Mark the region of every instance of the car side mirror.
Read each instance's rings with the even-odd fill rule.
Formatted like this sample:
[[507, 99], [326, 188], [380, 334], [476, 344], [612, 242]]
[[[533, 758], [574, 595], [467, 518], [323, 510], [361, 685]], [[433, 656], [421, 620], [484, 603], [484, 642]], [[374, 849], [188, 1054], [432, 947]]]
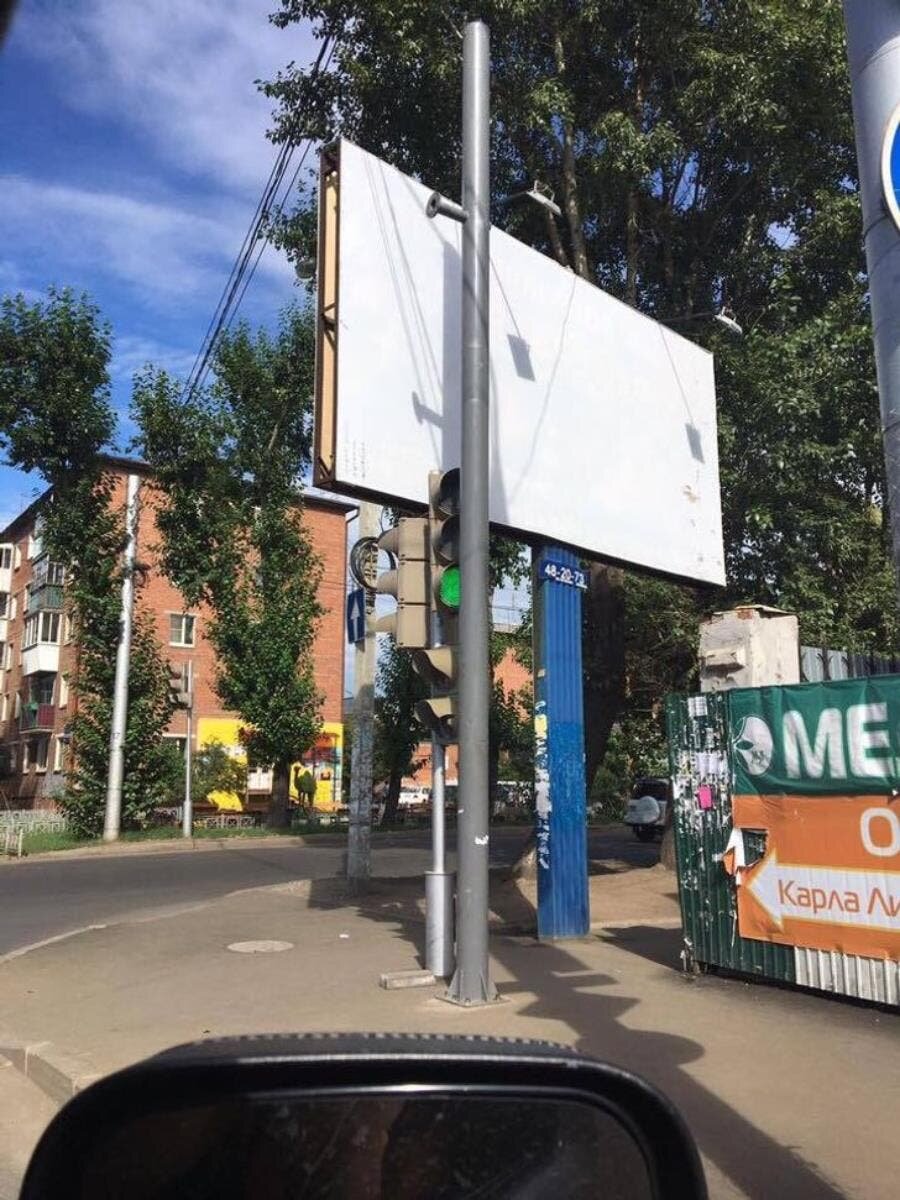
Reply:
[[343, 1034], [236, 1038], [198, 1043], [169, 1051], [98, 1082], [72, 1099], [51, 1123], [35, 1151], [23, 1185], [22, 1200], [160, 1200], [175, 1197], [267, 1200], [352, 1198], [403, 1200], [466, 1197], [490, 1200], [551, 1196], [560, 1200], [664, 1200], [674, 1197], [702, 1200], [707, 1195], [701, 1164], [689, 1132], [667, 1099], [633, 1074], [545, 1043], [452, 1037]]

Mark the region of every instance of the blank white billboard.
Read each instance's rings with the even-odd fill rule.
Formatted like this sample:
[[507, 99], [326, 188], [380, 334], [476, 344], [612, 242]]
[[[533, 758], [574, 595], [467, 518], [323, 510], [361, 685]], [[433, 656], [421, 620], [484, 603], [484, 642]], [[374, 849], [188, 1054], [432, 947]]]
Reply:
[[[574, 275], [545, 256], [494, 228], [491, 233], [490, 520], [531, 540], [564, 544], [587, 554], [717, 585], [724, 582], [713, 363], [711, 354]], [[323, 159], [319, 288], [320, 326], [317, 401], [315, 482], [351, 494], [425, 505], [428, 472], [460, 463], [461, 285], [461, 227], [453, 219], [424, 213], [430, 190], [344, 139]]]

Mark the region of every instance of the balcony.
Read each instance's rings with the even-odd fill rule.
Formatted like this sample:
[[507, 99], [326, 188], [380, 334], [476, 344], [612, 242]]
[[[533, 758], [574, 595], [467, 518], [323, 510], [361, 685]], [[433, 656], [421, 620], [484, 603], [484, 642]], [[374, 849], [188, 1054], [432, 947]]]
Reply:
[[22, 676], [29, 676], [41, 672], [56, 673], [59, 668], [59, 645], [50, 643], [39, 643], [24, 650], [22, 654]]
[[58, 584], [47, 584], [36, 587], [32, 586], [28, 594], [26, 609], [27, 615], [38, 611], [49, 610], [57, 611], [63, 609], [64, 588]]
[[51, 732], [54, 728], [55, 708], [52, 703], [39, 703], [32, 701], [23, 703], [19, 719], [19, 726], [20, 732]]

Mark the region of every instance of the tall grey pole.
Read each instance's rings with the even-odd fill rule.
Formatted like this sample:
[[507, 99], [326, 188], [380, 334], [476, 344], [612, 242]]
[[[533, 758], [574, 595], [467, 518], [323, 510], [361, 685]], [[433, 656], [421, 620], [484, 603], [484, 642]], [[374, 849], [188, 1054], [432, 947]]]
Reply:
[[124, 768], [124, 748], [127, 720], [130, 655], [133, 614], [134, 584], [134, 567], [138, 524], [139, 476], [130, 473], [127, 478], [125, 523], [126, 531], [121, 599], [120, 632], [116, 658], [107, 791], [103, 841], [113, 841], [119, 838], [121, 822], [122, 787]]
[[481, 20], [466, 23], [463, 50], [462, 163], [462, 206], [466, 215], [462, 230], [462, 413], [460, 525], [461, 600], [459, 618], [459, 726], [460, 770], [458, 816], [457, 965], [446, 998], [463, 1005], [479, 1005], [496, 999], [490, 976], [488, 939], [489, 829], [488, 725], [490, 697], [488, 532], [489, 528], [489, 335], [490, 73], [488, 28]]
[[900, 3], [896, 0], [843, 0], [847, 34], [868, 277], [879, 392], [894, 566], [900, 582], [900, 285], [900, 232], [887, 211], [882, 188], [882, 145], [889, 118], [900, 102]]
[[[371, 802], [373, 786], [374, 692], [376, 666], [376, 633], [368, 629], [368, 623], [363, 641], [356, 643], [354, 661], [354, 696], [347, 864], [347, 876], [350, 888], [359, 892], [365, 890], [371, 874]], [[380, 531], [380, 506], [363, 501], [358, 511], [358, 537], [377, 537]]]

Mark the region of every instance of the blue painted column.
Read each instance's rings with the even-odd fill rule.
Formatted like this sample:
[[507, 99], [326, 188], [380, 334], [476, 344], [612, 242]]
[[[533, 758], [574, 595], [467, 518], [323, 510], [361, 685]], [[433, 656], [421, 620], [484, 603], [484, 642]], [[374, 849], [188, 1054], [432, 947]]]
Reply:
[[569, 550], [547, 545], [536, 556], [533, 585], [533, 617], [535, 709], [535, 775], [538, 878], [538, 937], [548, 939], [584, 936], [590, 924], [587, 858], [583, 699], [582, 692], [582, 591], [584, 580], [577, 557]]

